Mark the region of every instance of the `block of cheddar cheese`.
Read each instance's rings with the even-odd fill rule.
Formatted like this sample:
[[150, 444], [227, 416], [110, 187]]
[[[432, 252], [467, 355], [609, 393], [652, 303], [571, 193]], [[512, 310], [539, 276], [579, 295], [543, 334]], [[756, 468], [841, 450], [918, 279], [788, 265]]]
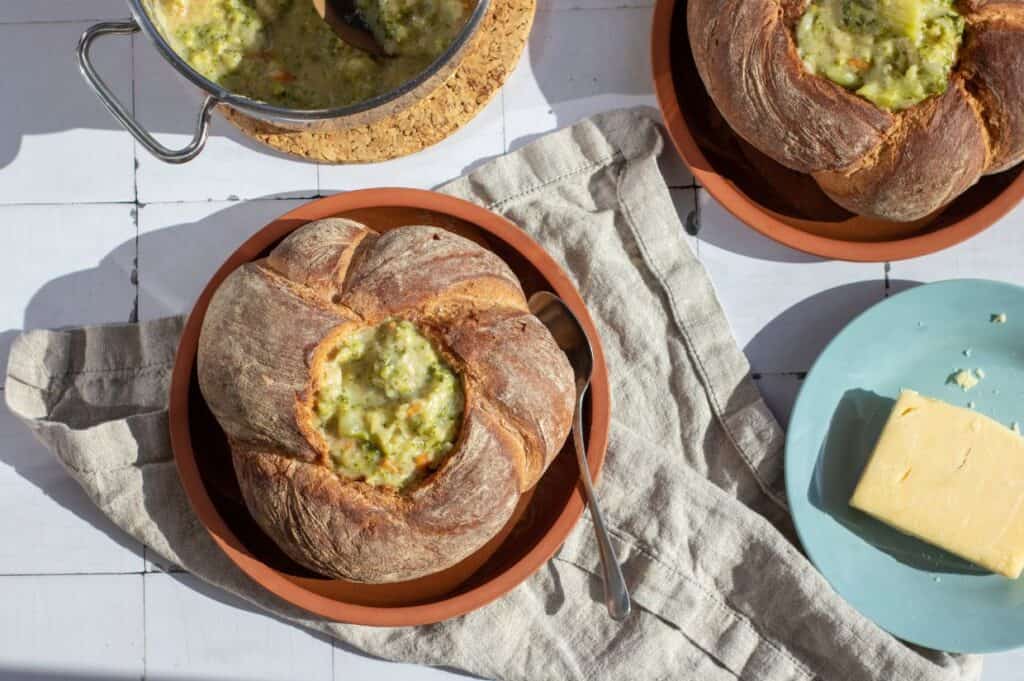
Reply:
[[1015, 580], [1024, 569], [1024, 437], [986, 416], [905, 390], [897, 401], [849, 504], [901, 531], [946, 550], [980, 566]]

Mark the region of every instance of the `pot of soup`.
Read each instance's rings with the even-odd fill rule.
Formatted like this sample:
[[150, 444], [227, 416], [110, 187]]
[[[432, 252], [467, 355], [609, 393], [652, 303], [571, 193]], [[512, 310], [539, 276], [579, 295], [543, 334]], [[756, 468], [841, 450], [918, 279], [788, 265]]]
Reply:
[[[78, 59], [83, 76], [113, 116], [153, 155], [168, 163], [184, 163], [198, 156], [207, 140], [211, 114], [217, 106], [232, 107], [252, 117], [287, 129], [328, 131], [363, 125], [405, 109], [435, 89], [454, 71], [479, 28], [490, 0], [356, 0], [355, 7], [387, 54], [374, 56], [341, 40], [315, 10], [312, 0], [127, 0], [133, 16], [130, 21], [102, 22], [87, 29], [78, 45]], [[183, 148], [171, 149], [158, 142], [126, 109], [99, 75], [89, 55], [94, 42], [103, 36], [127, 35], [142, 31], [181, 75], [205, 93], [192, 140]]]

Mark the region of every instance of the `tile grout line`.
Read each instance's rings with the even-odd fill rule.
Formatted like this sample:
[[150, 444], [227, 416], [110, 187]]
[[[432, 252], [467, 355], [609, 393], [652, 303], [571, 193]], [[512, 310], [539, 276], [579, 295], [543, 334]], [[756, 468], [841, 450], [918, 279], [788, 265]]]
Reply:
[[[136, 33], [129, 34], [130, 56], [129, 63], [130, 71], [130, 96], [131, 112], [132, 116], [137, 116], [136, 93], [136, 86], [135, 43]], [[138, 184], [138, 169], [139, 165], [138, 156], [138, 144], [134, 136], [131, 136], [132, 142], [132, 201], [137, 207], [139, 203]]]
[[[134, 239], [134, 247], [133, 268], [130, 277], [130, 281], [134, 291], [133, 305], [129, 315], [128, 323], [138, 323], [139, 319], [140, 296], [139, 275], [140, 222], [139, 218], [140, 208], [136, 205], [131, 211], [133, 221], [135, 230]], [[143, 555], [145, 560], [145, 546]]]
[[[692, 214], [695, 216], [696, 228], [692, 235], [694, 240], [697, 260], [701, 262], [701, 243], [700, 232], [701, 228], [700, 219], [700, 194], [698, 186], [692, 187], [694, 206]], [[686, 231], [686, 225], [684, 225], [684, 231]], [[690, 220], [688, 215], [687, 220]]]
[[[139, 319], [140, 288], [139, 283], [140, 205], [138, 186], [139, 156], [139, 145], [133, 136], [132, 141], [132, 184], [133, 206], [131, 213], [135, 230], [133, 268], [129, 278], [134, 290], [133, 305], [129, 317], [129, 323], [137, 323]], [[130, 94], [132, 116], [136, 115], [137, 108], [136, 101], [136, 83], [135, 44], [136, 32], [129, 35], [130, 41]], [[147, 557], [146, 546], [143, 544], [143, 570], [145, 570]]]
[[38, 202], [0, 202], [0, 209], [11, 208], [95, 206], [110, 206], [123, 205], [144, 207], [151, 206], [174, 205], [186, 205], [210, 203], [242, 203], [315, 199], [324, 197], [319, 193], [303, 194], [276, 196], [266, 196], [246, 198], [222, 198], [169, 200], [159, 200], [147, 202], [128, 200], [71, 201], [63, 202], [48, 201]]
[[145, 681], [148, 674], [148, 652], [147, 597], [147, 582], [145, 570], [141, 575], [142, 587], [142, 619], [143, 639], [142, 662], [142, 674], [141, 681]]
[[[507, 116], [505, 90], [504, 83], [499, 90], [499, 94], [501, 107], [502, 131], [503, 154], [509, 153], [508, 135], [507, 126]], [[510, 73], [508, 77], [512, 77]], [[506, 83], [509, 81], [506, 78]]]
[[140, 575], [153, 574], [189, 574], [188, 571], [181, 568], [174, 568], [172, 569], [161, 569], [150, 571], [143, 570], [139, 571], [125, 571], [121, 572], [115, 571], [75, 572], [39, 573], [0, 573], [0, 579], [9, 578], [27, 578], [50, 577], [98, 577], [121, 576], [127, 577]]

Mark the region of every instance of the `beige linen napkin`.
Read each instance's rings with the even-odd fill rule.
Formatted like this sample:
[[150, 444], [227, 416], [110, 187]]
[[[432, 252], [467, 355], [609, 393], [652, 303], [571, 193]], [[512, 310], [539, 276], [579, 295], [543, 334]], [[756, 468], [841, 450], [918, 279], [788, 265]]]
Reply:
[[519, 681], [624, 679], [923, 681], [974, 679], [981, 673], [979, 659], [910, 649], [872, 625], [835, 594], [795, 546], [782, 488], [782, 433], [748, 377], [748, 364], [734, 341], [705, 271], [690, 249], [656, 162], [663, 143], [656, 123], [639, 111], [620, 111], [597, 116], [495, 160], [442, 189], [506, 215], [537, 239], [569, 271], [595, 318], [608, 357], [614, 402], [608, 459], [599, 491], [637, 608], [624, 625], [609, 620], [599, 598], [598, 557], [587, 515], [552, 561], [506, 597], [469, 615], [431, 627], [380, 629], [319, 621], [262, 591], [229, 562], [198, 523], [181, 489], [169, 447], [165, 403], [181, 318], [130, 325], [26, 333], [14, 342], [5, 389], [8, 404], [56, 455], [95, 502], [120, 527], [168, 561], [283, 618], [384, 658], [454, 668], [485, 677]]

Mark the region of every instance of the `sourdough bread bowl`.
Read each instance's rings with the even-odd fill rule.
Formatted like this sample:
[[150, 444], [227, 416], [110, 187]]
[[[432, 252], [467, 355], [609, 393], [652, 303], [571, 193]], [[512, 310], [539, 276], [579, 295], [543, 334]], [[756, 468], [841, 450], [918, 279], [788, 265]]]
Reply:
[[[828, 197], [844, 208], [870, 218], [902, 222], [922, 219], [945, 207], [986, 176], [1012, 168], [1024, 160], [1024, 2], [1017, 0], [784, 0], [688, 0], [687, 21], [694, 63], [713, 103], [733, 131], [754, 148], [789, 169], [812, 177]], [[852, 11], [866, 11], [878, 34], [868, 36], [852, 26]], [[870, 49], [883, 45], [890, 51], [884, 58]], [[833, 48], [848, 40], [848, 53]], [[898, 65], [891, 45], [905, 61]]]
[[[595, 362], [591, 385], [583, 404], [582, 437], [587, 446], [589, 471], [595, 479], [600, 476], [609, 440], [611, 396], [608, 372], [598, 329], [572, 279], [538, 243], [512, 221], [482, 206], [444, 194], [407, 188], [376, 188], [340, 193], [303, 203], [263, 226], [225, 258], [200, 292], [182, 330], [172, 374], [167, 419], [181, 489], [161, 490], [159, 494], [185, 494], [195, 514], [181, 520], [196, 524], [189, 541], [213, 543], [222, 555], [210, 557], [218, 570], [240, 570], [258, 587], [302, 610], [333, 621], [372, 626], [409, 626], [429, 624], [466, 614], [506, 594], [546, 564], [576, 526], [586, 506], [573, 444], [568, 440], [534, 487], [523, 494], [505, 526], [483, 547], [452, 567], [404, 582], [366, 583], [322, 575], [290, 559], [255, 520], [244, 499], [227, 436], [201, 392], [196, 364], [200, 334], [210, 302], [227, 277], [247, 263], [266, 258], [287, 236], [318, 219], [341, 217], [367, 225], [380, 234], [409, 225], [426, 225], [465, 237], [498, 256], [511, 269], [526, 295], [550, 290], [563, 299], [584, 326], [592, 344]], [[224, 221], [251, 220], [251, 210], [239, 205], [219, 214]]]
[[356, 582], [383, 583], [411, 580], [453, 566], [480, 549], [506, 525], [522, 495], [536, 484], [561, 448], [570, 427], [575, 393], [571, 367], [545, 327], [528, 311], [521, 283], [501, 258], [472, 241], [435, 226], [406, 226], [380, 234], [356, 221], [334, 218], [313, 222], [294, 231], [265, 256], [231, 272], [210, 298], [198, 342], [197, 373], [203, 396], [226, 435], [243, 500], [260, 527], [292, 560], [318, 573]]

